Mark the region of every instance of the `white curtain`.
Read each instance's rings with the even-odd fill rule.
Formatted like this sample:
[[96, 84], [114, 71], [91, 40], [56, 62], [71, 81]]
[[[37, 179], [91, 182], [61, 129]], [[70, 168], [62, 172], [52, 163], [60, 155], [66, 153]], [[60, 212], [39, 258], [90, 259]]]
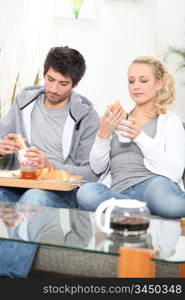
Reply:
[[44, 60], [50, 46], [52, 39], [52, 0], [7, 0], [5, 1], [1, 0], [0, 3], [0, 90], [1, 112], [1, 116], [6, 113], [9, 108], [12, 95], [17, 76], [19, 75], [19, 79], [17, 85], [16, 94], [25, 87], [33, 84], [37, 73], [39, 72], [42, 79], [42, 69]]

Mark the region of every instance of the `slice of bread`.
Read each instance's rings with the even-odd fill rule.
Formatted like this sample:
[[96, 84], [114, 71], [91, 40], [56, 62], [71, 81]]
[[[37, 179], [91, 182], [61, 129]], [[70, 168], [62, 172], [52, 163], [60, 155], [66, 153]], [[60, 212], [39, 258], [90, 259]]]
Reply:
[[18, 134], [16, 140], [16, 141], [19, 145], [20, 146], [20, 150], [24, 149], [28, 148], [27, 147], [24, 140], [21, 136], [22, 135]]

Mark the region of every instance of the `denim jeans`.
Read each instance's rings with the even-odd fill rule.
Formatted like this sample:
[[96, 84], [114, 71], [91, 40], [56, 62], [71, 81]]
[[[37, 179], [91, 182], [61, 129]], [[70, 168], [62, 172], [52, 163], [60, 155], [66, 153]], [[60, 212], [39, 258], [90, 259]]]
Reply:
[[47, 190], [33, 189], [11, 188], [0, 188], [0, 200], [11, 202], [15, 202], [31, 204], [41, 206], [47, 206], [61, 208], [74, 208], [78, 206], [76, 196], [77, 189], [70, 191], [57, 191]]
[[[76, 189], [72, 191], [51, 191], [47, 190], [31, 189], [5, 188], [0, 188], [0, 200], [11, 202], [15, 202], [24, 203], [42, 206], [48, 206], [62, 208], [68, 208], [77, 207], [76, 193]], [[38, 245], [29, 243], [10, 241], [0, 240], [0, 276], [11, 277], [27, 277], [37, 250]]]
[[37, 246], [36, 244], [32, 244], [19, 242], [14, 242], [7, 240], [0, 240], [0, 257], [1, 255], [0, 264], [0, 276], [13, 278], [17, 277], [26, 278], [30, 270], [33, 261], [37, 250]]
[[135, 199], [146, 202], [149, 209], [151, 213], [162, 217], [171, 218], [178, 218], [185, 217], [185, 192], [175, 183], [171, 180], [165, 177], [161, 176], [154, 176], [149, 179], [135, 185], [121, 192], [115, 192], [101, 183], [88, 183], [84, 185], [78, 190], [77, 195], [77, 199], [79, 206], [82, 210], [86, 210], [95, 211], [99, 204], [106, 200], [111, 198], [122, 199]]

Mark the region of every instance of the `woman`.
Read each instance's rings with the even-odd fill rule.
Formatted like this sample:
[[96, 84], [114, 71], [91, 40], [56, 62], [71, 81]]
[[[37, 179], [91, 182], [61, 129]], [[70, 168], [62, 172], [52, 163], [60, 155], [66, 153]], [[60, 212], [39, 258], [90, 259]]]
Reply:
[[[182, 181], [182, 177], [185, 166], [185, 134], [182, 122], [176, 113], [167, 112], [167, 105], [172, 103], [174, 99], [174, 81], [164, 65], [159, 61], [152, 57], [138, 57], [133, 61], [128, 70], [128, 86], [130, 95], [135, 103], [135, 107], [129, 114], [128, 118], [133, 123], [127, 124], [122, 120], [123, 111], [122, 107], [118, 108], [115, 112], [111, 113], [111, 107], [108, 107], [101, 119], [99, 130], [94, 144], [90, 154], [90, 163], [94, 172], [102, 177], [109, 169], [111, 176], [111, 182], [110, 189], [102, 183], [88, 183], [82, 186], [77, 193], [77, 197], [80, 208], [86, 210], [95, 210], [100, 203], [113, 197], [117, 199], [136, 199], [146, 202], [152, 214], [170, 218], [176, 218], [185, 217], [185, 194]], [[131, 143], [119, 143], [118, 136], [115, 131], [118, 125], [123, 125], [127, 126], [120, 135], [131, 138]]]

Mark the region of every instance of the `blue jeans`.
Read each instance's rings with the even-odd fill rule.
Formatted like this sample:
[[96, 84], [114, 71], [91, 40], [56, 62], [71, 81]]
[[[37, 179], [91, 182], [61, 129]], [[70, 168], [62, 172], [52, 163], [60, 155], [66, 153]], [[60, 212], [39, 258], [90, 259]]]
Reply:
[[77, 195], [77, 199], [79, 206], [82, 210], [86, 210], [95, 211], [99, 204], [106, 200], [111, 198], [122, 199], [135, 199], [146, 202], [149, 209], [151, 213], [162, 217], [171, 218], [178, 218], [185, 217], [185, 192], [175, 183], [169, 179], [165, 177], [161, 176], [154, 176], [149, 179], [135, 185], [121, 192], [115, 192], [101, 183], [88, 183], [84, 185], [78, 190]]
[[0, 240], [0, 257], [1, 255], [0, 264], [0, 276], [8, 277], [13, 278], [17, 277], [26, 278], [29, 272], [37, 250], [37, 246], [36, 244], [32, 244], [19, 242], [14, 242], [7, 240]]
[[77, 201], [76, 196], [77, 189], [70, 191], [57, 191], [47, 190], [33, 189], [11, 188], [0, 188], [0, 200], [11, 202], [27, 203], [30, 204], [41, 206], [47, 206], [61, 208], [76, 208], [78, 205]]
[[[68, 208], [77, 207], [76, 193], [77, 191], [76, 189], [72, 191], [54, 191], [34, 189], [30, 189], [6, 188], [0, 188], [0, 200], [11, 202], [15, 202], [24, 203], [42, 206], [48, 206], [62, 208]], [[13, 277], [27, 277], [37, 250], [38, 245], [32, 244], [12, 241], [0, 240], [0, 276]]]

